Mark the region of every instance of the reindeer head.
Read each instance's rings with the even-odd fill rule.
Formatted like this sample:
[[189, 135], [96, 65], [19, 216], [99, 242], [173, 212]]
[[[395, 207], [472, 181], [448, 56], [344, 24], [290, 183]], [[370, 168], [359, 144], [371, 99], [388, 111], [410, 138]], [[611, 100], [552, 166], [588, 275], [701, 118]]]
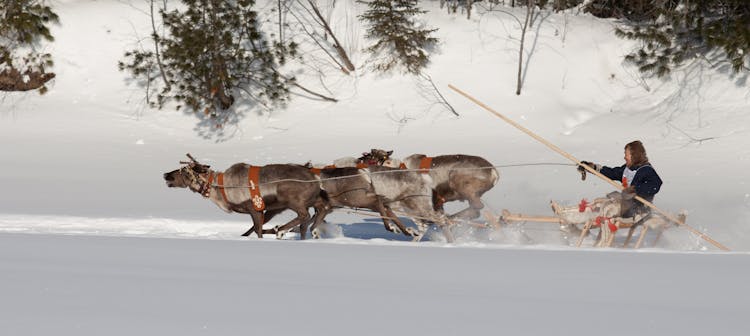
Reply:
[[163, 174], [164, 178], [168, 187], [188, 188], [194, 191], [203, 193], [203, 190], [207, 188], [207, 181], [203, 175], [209, 172], [210, 165], [199, 164], [190, 154], [186, 154], [191, 161], [187, 162], [181, 161], [182, 167], [176, 170]]
[[370, 153], [366, 152], [362, 153], [362, 156], [358, 160], [359, 163], [364, 163], [370, 165], [381, 165], [389, 159], [393, 151], [388, 151], [381, 149], [371, 149]]

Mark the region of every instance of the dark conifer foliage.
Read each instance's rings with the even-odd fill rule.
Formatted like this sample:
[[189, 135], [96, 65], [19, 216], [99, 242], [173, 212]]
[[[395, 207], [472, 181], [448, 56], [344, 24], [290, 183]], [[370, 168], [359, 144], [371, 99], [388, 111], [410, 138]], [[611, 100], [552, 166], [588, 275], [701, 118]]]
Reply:
[[250, 99], [262, 105], [284, 103], [289, 97], [289, 86], [294, 79], [282, 76], [277, 69], [287, 55], [295, 55], [295, 45], [291, 43], [286, 45], [270, 45], [259, 26], [257, 13], [252, 10], [254, 0], [182, 0], [183, 6], [182, 10], [160, 11], [161, 18], [168, 33], [162, 36], [156, 33], [152, 36], [158, 44], [161, 55], [151, 51], [134, 50], [125, 53], [125, 60], [119, 63], [119, 69], [130, 71], [134, 77], [145, 80], [150, 87], [158, 80], [165, 80], [151, 105], [161, 108], [166, 103], [173, 100], [178, 102], [178, 110], [183, 104], [193, 110], [210, 116], [216, 125], [220, 126], [227, 120], [228, 111], [239, 97]]
[[687, 60], [702, 57], [729, 63], [734, 72], [747, 71], [750, 58], [750, 1], [744, 0], [671, 0], [673, 1], [649, 2], [653, 7], [648, 18], [638, 21], [625, 21], [621, 28], [615, 30], [618, 36], [642, 41], [642, 47], [625, 58], [637, 64], [641, 71], [662, 76], [669, 74], [673, 68]]
[[584, 11], [601, 18], [623, 18], [635, 21], [642, 21], [657, 18], [663, 8], [673, 8], [681, 0], [661, 0], [657, 1], [651, 0], [594, 0], [586, 4]]
[[46, 83], [56, 75], [46, 71], [54, 65], [50, 54], [37, 52], [36, 48], [44, 41], [50, 42], [54, 40], [49, 28], [50, 24], [57, 23], [59, 19], [56, 13], [42, 0], [3, 0], [0, 4], [0, 91], [22, 91], [37, 90], [42, 94], [47, 91]]
[[407, 73], [418, 74], [425, 68], [429, 61], [428, 49], [432, 47], [439, 41], [430, 35], [438, 29], [421, 29], [415, 20], [417, 16], [426, 12], [417, 7], [417, 0], [374, 0], [372, 1], [358, 1], [368, 5], [368, 10], [358, 17], [368, 26], [366, 37], [376, 42], [364, 50], [371, 54], [372, 67], [375, 71], [386, 72], [398, 68]]

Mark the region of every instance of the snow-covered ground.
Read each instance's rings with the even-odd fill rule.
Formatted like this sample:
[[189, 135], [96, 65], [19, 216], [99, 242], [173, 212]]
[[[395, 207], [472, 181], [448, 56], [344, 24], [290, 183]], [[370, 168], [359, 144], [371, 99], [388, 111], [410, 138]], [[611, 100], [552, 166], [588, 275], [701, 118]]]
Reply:
[[[335, 104], [296, 98], [288, 108], [258, 113], [252, 111], [224, 137], [205, 138], [195, 116], [181, 112], [145, 108], [142, 91], [115, 67], [123, 52], [149, 33], [146, 1], [59, 0], [53, 3], [62, 23], [52, 29], [56, 42], [47, 47], [55, 59], [57, 77], [46, 96], [5, 94], [0, 102], [0, 263], [0, 335], [152, 334], [237, 334], [246, 332], [336, 334], [430, 333], [593, 334], [744, 334], [742, 315], [748, 298], [744, 285], [750, 242], [750, 148], [747, 78], [696, 62], [676, 71], [668, 81], [643, 78], [621, 59], [635, 44], [613, 37], [613, 22], [571, 12], [539, 16], [527, 38], [523, 94], [515, 96], [519, 28], [512, 17], [500, 11], [467, 19], [439, 11], [436, 2], [424, 2], [427, 24], [441, 29], [436, 34], [443, 41], [427, 72], [461, 116], [456, 118], [419, 93], [417, 80], [400, 76], [327, 74], [324, 83], [340, 101]], [[166, 188], [161, 174], [177, 168], [188, 152], [219, 170], [241, 161], [253, 164], [327, 162], [374, 148], [393, 149], [394, 155], [463, 153], [483, 156], [500, 167], [501, 182], [484, 196], [487, 208], [497, 213], [502, 210], [550, 216], [549, 200], [572, 204], [610, 192], [610, 185], [591, 177], [584, 182], [567, 160], [447, 88], [451, 83], [580, 159], [620, 166], [625, 143], [642, 139], [653, 164], [665, 182], [655, 204], [669, 212], [688, 211], [687, 223], [734, 250], [727, 254], [680, 228], [669, 229], [657, 245], [640, 251], [577, 249], [551, 224], [517, 224], [496, 232], [481, 230], [463, 233], [456, 245], [446, 245], [438, 238], [417, 244], [385, 231], [376, 219], [345, 212], [331, 214], [327, 240], [298, 242], [293, 234], [283, 241], [238, 237], [250, 226], [250, 216], [226, 213], [187, 190]], [[349, 42], [355, 64], [364, 66], [362, 27], [340, 21], [334, 23]], [[339, 1], [338, 12], [357, 13], [363, 5]], [[284, 213], [270, 224], [282, 224], [292, 216]]]
[[747, 255], [703, 253], [642, 253], [593, 250], [509, 248], [484, 249], [457, 247], [387, 246], [322, 242], [224, 241], [0, 234], [0, 253], [3, 306], [0, 310], [0, 330], [3, 335], [283, 335], [472, 335], [493, 334], [538, 335], [744, 335], [747, 305], [750, 295], [745, 291]]

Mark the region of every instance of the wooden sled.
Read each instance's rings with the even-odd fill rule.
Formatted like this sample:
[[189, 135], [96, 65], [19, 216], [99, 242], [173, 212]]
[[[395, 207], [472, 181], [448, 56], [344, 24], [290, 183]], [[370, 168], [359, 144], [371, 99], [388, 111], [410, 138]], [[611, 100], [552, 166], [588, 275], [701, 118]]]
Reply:
[[[629, 218], [616, 217], [620, 209], [611, 203], [611, 199], [601, 198], [589, 203], [583, 201], [578, 206], [568, 207], [562, 207], [552, 200], [551, 207], [555, 216], [542, 216], [511, 213], [507, 210], [503, 210], [500, 216], [495, 216], [485, 213], [488, 223], [492, 223], [493, 227], [498, 228], [505, 224], [516, 222], [533, 222], [558, 224], [562, 230], [568, 230], [572, 228], [581, 231], [575, 247], [580, 247], [586, 237], [592, 229], [598, 228], [599, 232], [593, 247], [613, 247], [616, 233], [622, 229], [629, 229], [624, 243], [622, 247], [627, 248], [630, 244], [636, 228], [641, 227], [639, 237], [634, 247], [636, 249], [641, 247], [649, 230], [654, 230], [658, 232], [654, 242], [655, 246], [665, 230], [675, 224], [665, 217], [654, 212]], [[684, 212], [677, 216], [683, 224], [687, 218]]]

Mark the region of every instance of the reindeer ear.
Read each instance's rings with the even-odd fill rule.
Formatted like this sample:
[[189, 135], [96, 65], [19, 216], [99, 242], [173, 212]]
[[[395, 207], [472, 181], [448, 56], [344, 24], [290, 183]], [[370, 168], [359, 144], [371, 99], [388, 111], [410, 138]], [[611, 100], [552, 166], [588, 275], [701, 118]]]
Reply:
[[394, 150], [391, 150], [386, 152], [387, 156], [388, 156], [392, 155], [393, 151]]

